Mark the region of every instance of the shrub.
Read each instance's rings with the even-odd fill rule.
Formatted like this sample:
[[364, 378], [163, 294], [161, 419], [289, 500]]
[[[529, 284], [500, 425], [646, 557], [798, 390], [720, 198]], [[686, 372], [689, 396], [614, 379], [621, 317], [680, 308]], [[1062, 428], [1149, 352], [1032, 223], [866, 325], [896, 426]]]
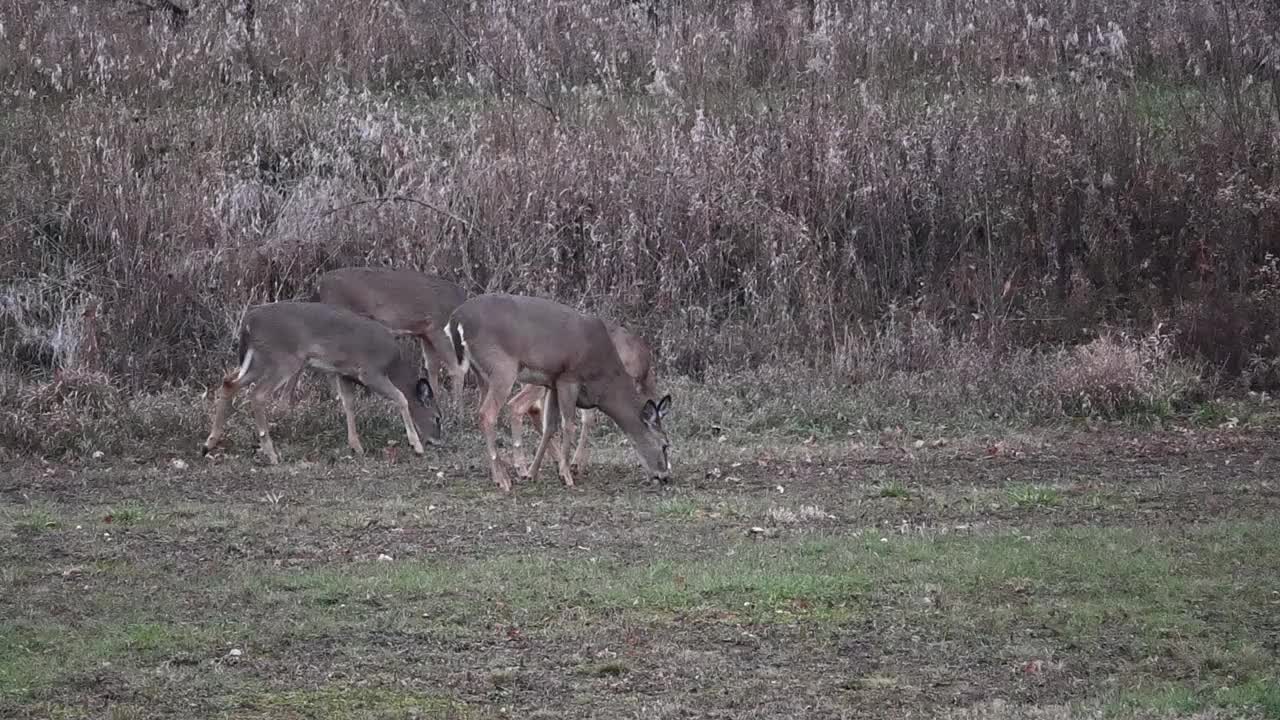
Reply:
[[[0, 363], [33, 375], [81, 364], [76, 331], [86, 307], [98, 307], [95, 366], [132, 391], [211, 381], [225, 363], [235, 322], [245, 303], [308, 296], [315, 276], [333, 266], [370, 263], [414, 267], [458, 278], [471, 292], [501, 290], [548, 295], [625, 320], [652, 338], [664, 369], [701, 378], [710, 372], [798, 362], [862, 377], [949, 370], [979, 379], [989, 353], [1007, 368], [1026, 345], [1071, 343], [1103, 324], [1134, 327], [1171, 316], [1184, 353], [1259, 386], [1273, 382], [1280, 312], [1259, 293], [1280, 229], [1280, 179], [1257, 159], [1277, 155], [1280, 78], [1273, 63], [1280, 18], [1270, 4], [1203, 4], [1137, 0], [1044, 4], [1030, 13], [1008, 2], [884, 2], [495, 2], [476, 4], [296, 0], [194, 4], [188, 13], [139, 15], [127, 2], [0, 2], [0, 83], [0, 199]], [[1107, 379], [1140, 361], [1094, 345], [1070, 361], [1099, 371], [1063, 370], [1064, 408], [1121, 407], [1152, 387]], [[929, 320], [905, 333], [888, 327], [904, 314]]]

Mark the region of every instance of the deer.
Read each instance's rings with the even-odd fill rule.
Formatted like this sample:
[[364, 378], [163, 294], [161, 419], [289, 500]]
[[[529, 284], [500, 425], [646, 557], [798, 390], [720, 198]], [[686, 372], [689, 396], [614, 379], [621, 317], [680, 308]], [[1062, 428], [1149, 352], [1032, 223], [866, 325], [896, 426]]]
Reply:
[[[635, 382], [638, 391], [645, 400], [658, 398], [651, 349], [644, 340], [621, 325], [603, 318], [616, 351], [628, 376]], [[526, 465], [522, 450], [523, 422], [527, 418], [538, 427], [546, 396], [550, 391], [538, 385], [524, 385], [508, 402], [515, 465], [518, 472]], [[590, 410], [579, 409], [578, 416], [581, 427], [579, 438], [569, 467], [575, 474], [585, 470], [589, 457], [587, 442], [596, 413]], [[558, 439], [553, 439], [552, 450], [559, 456], [564, 450], [557, 445]]]
[[[503, 493], [511, 492], [510, 464], [498, 455], [495, 427], [515, 382], [547, 388], [542, 415], [542, 435], [527, 477], [536, 478], [544, 455], [553, 434], [563, 429], [566, 437], [574, 436], [574, 409], [598, 409], [614, 421], [631, 440], [650, 478], [664, 484], [670, 480], [669, 440], [662, 423], [672, 403], [669, 393], [658, 401], [642, 397], [625, 368], [604, 321], [550, 299], [502, 293], [490, 293], [472, 297], [455, 309], [446, 327], [459, 365], [476, 376], [483, 397], [478, 406], [479, 423], [486, 442], [492, 479]], [[574, 485], [573, 474], [560, 445], [556, 445], [559, 474], [566, 488]]]
[[[454, 409], [461, 413], [464, 375], [456, 360], [451, 343], [443, 330], [453, 310], [467, 298], [466, 292], [458, 285], [444, 278], [412, 270], [371, 267], [346, 267], [330, 271], [320, 276], [312, 300], [339, 307], [380, 323], [397, 336], [413, 336], [420, 345], [428, 376], [438, 390], [446, 372], [450, 375]], [[290, 389], [290, 398], [296, 396], [296, 378]]]
[[251, 401], [260, 447], [272, 466], [280, 463], [268, 427], [271, 399], [309, 367], [331, 375], [345, 414], [348, 445], [358, 455], [365, 454], [355, 423], [353, 389], [357, 384], [391, 401], [399, 410], [408, 440], [416, 456], [424, 455], [423, 437], [431, 445], [443, 443], [441, 417], [429, 379], [420, 376], [416, 357], [403, 354], [396, 336], [379, 323], [341, 308], [318, 302], [283, 301], [247, 307], [239, 323], [237, 350], [238, 366], [225, 374], [216, 400], [211, 430], [200, 451], [206, 456], [221, 443], [233, 398], [243, 386], [253, 385]]

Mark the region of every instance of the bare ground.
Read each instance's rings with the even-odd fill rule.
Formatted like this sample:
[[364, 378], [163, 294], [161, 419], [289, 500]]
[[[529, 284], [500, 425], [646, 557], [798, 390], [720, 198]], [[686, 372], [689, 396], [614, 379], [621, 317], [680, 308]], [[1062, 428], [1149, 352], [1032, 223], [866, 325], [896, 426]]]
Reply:
[[1280, 485], [1273, 432], [1038, 433], [992, 441], [867, 446], [855, 443], [691, 447], [672, 487], [645, 487], [630, 456], [600, 441], [597, 463], [573, 490], [561, 487], [550, 470], [505, 498], [494, 491], [474, 446], [410, 460], [383, 452], [357, 461], [326, 454], [268, 469], [241, 451], [214, 460], [95, 460], [76, 465], [23, 464], [3, 471], [0, 528], [0, 715], [7, 717], [934, 717], [1048, 717], [1154, 713], [1280, 716], [1275, 660], [1280, 652]]

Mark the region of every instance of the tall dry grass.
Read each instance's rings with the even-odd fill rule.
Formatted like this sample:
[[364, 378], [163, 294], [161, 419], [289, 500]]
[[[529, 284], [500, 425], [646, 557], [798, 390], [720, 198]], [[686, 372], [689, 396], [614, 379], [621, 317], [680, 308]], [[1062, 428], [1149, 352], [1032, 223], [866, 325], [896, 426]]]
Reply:
[[[231, 329], [244, 303], [305, 295], [318, 272], [352, 262], [411, 266], [456, 277], [469, 288], [545, 294], [632, 321], [652, 339], [667, 371], [692, 375], [784, 361], [839, 368], [887, 326], [920, 319], [987, 352], [1086, 340], [1104, 323], [1171, 326], [1180, 353], [1261, 385], [1273, 383], [1280, 340], [1274, 256], [1280, 253], [1280, 184], [1273, 166], [1280, 141], [1280, 13], [1269, 4], [1126, 0], [1056, 3], [1003, 0], [630, 2], [599, 0], [182, 2], [183, 16], [126, 2], [0, 2], [0, 213], [0, 355], [11, 370], [33, 374], [83, 363], [77, 338], [96, 337], [95, 367], [130, 389], [212, 381], [226, 359]], [[82, 318], [98, 306], [91, 333]]]

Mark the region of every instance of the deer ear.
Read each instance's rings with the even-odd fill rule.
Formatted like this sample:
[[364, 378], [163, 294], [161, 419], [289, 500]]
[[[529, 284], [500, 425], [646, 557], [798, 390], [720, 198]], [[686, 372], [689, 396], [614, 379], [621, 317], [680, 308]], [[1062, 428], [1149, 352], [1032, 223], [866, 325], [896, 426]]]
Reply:
[[433, 392], [429, 381], [424, 378], [420, 378], [417, 383], [416, 388], [416, 394], [419, 401], [424, 404], [429, 400], [433, 398]]
[[660, 418], [659, 412], [657, 407], [652, 400], [647, 400], [641, 410], [641, 419], [646, 425], [653, 426]]
[[669, 411], [672, 401], [671, 394], [666, 394], [655, 407], [659, 418], [665, 418]]

